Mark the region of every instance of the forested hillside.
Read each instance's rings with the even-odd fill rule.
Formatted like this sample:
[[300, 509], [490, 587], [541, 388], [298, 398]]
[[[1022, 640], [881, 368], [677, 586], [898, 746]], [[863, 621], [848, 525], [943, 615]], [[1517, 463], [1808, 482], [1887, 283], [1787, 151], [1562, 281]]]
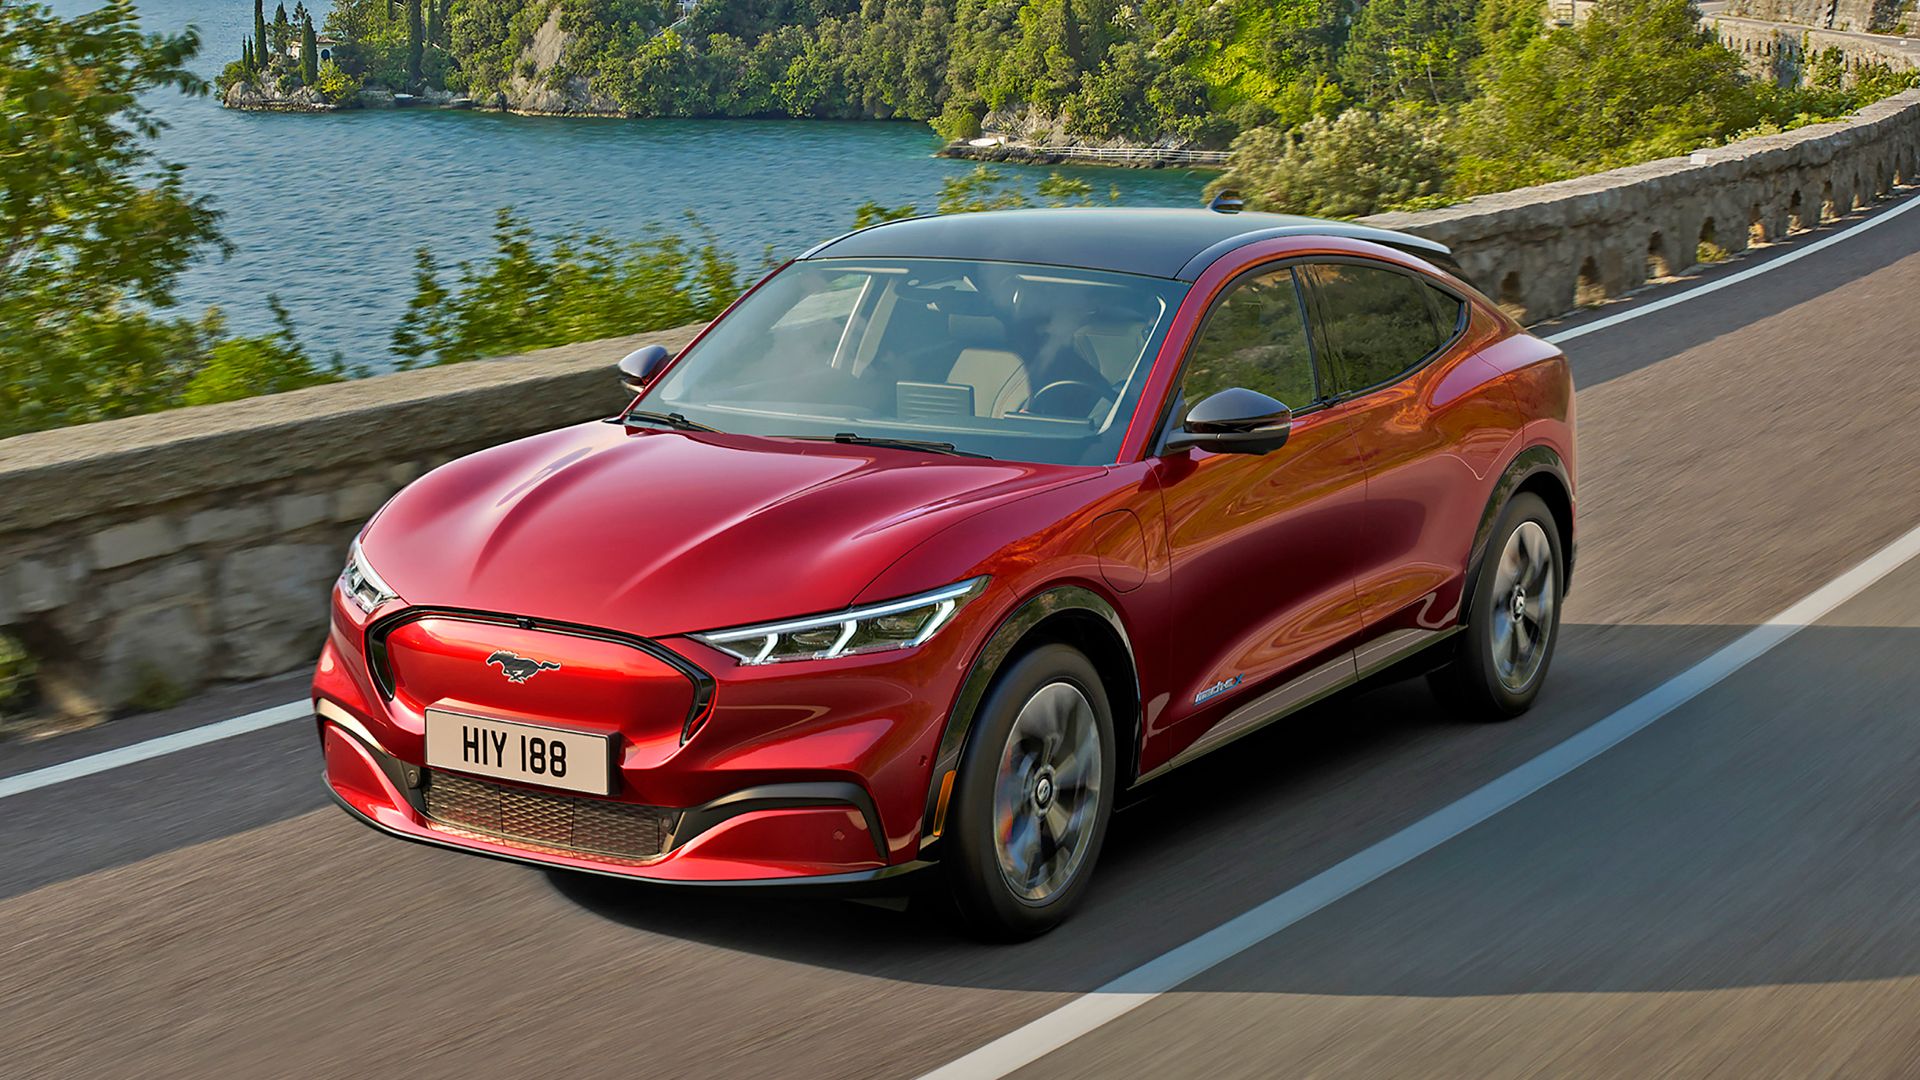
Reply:
[[[688, 10], [677, 0], [340, 0], [325, 26], [350, 44], [342, 52], [355, 74], [411, 70], [410, 82], [466, 92], [478, 103], [530, 111], [690, 117], [775, 116], [925, 120], [949, 138], [970, 138], [985, 128], [1038, 142], [1103, 141], [1234, 148], [1230, 182], [1258, 206], [1334, 216], [1417, 207], [1658, 157], [1838, 115], [1913, 82], [1912, 74], [1871, 68], [1846, 75], [1834, 57], [1817, 59], [1807, 77], [1758, 78], [1705, 28], [1692, 0], [1601, 0], [1581, 26], [1552, 28], [1541, 0], [727, 0], [702, 0]], [[424, 56], [409, 48], [424, 31]]]
[[[426, 71], [483, 102], [550, 89], [581, 110], [652, 116], [772, 115], [930, 120], [946, 135], [970, 135], [989, 113], [1018, 114], [1086, 138], [1182, 141], [1222, 145], [1239, 130], [1277, 121], [1292, 124], [1343, 100], [1341, 57], [1385, 54], [1397, 35], [1440, 29], [1443, 38], [1472, 23], [1469, 0], [1374, 0], [1397, 12], [1377, 30], [1365, 14], [1349, 28], [1343, 0], [1138, 0], [703, 0], [683, 19], [676, 0], [452, 0], [430, 49], [447, 57], [441, 71], [429, 55]], [[325, 27], [356, 42], [404, 42], [407, 5], [380, 0], [340, 0]], [[1357, 82], [1363, 94], [1400, 89], [1366, 70]], [[391, 67], [367, 54], [364, 67]]]

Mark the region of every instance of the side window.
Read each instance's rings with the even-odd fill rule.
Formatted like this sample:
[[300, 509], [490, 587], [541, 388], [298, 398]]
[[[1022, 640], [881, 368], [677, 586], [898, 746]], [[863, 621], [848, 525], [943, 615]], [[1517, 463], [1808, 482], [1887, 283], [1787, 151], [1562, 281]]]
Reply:
[[1449, 341], [1460, 327], [1465, 306], [1465, 302], [1457, 297], [1431, 286], [1427, 286], [1427, 295], [1435, 313], [1436, 328], [1441, 344]]
[[1292, 268], [1247, 275], [1231, 285], [1209, 314], [1188, 357], [1180, 389], [1186, 408], [1227, 387], [1242, 387], [1268, 395], [1295, 409], [1303, 409], [1319, 398], [1299, 293]]
[[1358, 391], [1390, 382], [1419, 363], [1453, 335], [1450, 323], [1443, 333], [1429, 287], [1412, 276], [1389, 269], [1330, 262], [1303, 268], [1311, 276], [1324, 339], [1324, 362], [1337, 392]]

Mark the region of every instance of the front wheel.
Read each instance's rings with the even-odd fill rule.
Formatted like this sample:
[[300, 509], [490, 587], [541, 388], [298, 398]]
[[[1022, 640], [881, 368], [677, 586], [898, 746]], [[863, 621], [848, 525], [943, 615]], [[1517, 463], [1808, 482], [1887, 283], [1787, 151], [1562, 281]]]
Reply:
[[1502, 720], [1522, 714], [1532, 705], [1543, 683], [1557, 639], [1564, 564], [1556, 522], [1545, 502], [1531, 492], [1521, 492], [1508, 502], [1493, 530], [1468, 601], [1465, 630], [1460, 634], [1453, 659], [1429, 677], [1436, 695], [1457, 712], [1475, 719]]
[[956, 904], [970, 929], [991, 939], [1016, 940], [1033, 937], [1061, 923], [1084, 894], [1110, 818], [1116, 767], [1112, 714], [1097, 671], [1084, 655], [1067, 645], [1051, 644], [1029, 651], [1003, 673], [984, 702], [960, 768], [949, 816], [952, 850], [945, 860]]

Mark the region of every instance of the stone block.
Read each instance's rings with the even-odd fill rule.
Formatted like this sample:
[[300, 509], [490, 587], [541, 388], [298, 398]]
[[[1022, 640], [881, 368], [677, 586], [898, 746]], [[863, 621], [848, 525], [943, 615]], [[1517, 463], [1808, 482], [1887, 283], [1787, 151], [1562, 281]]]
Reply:
[[232, 553], [222, 563], [219, 576], [218, 643], [221, 647], [221, 676], [230, 679], [256, 678], [288, 671], [313, 661], [325, 636], [328, 591], [340, 570], [341, 550], [325, 544], [273, 544]]
[[202, 606], [210, 600], [208, 567], [204, 560], [183, 556], [142, 567], [136, 574], [97, 591], [101, 610], [123, 612], [162, 607], [183, 606]]
[[295, 493], [278, 496], [273, 502], [274, 524], [278, 532], [291, 532], [330, 520], [332, 512], [332, 497], [326, 492]]
[[378, 511], [397, 488], [392, 485], [377, 481], [368, 481], [348, 485], [338, 490], [334, 496], [335, 507], [334, 520], [344, 523], [362, 523]]
[[15, 619], [53, 610], [71, 603], [85, 574], [85, 561], [78, 551], [63, 554], [56, 552], [18, 560], [6, 576], [10, 584]]
[[264, 538], [271, 528], [272, 516], [266, 505], [256, 502], [248, 502], [235, 505], [216, 507], [194, 513], [186, 519], [183, 529], [186, 545], [193, 546], [231, 542], [250, 537]]
[[106, 692], [102, 695], [111, 706], [164, 706], [168, 699], [189, 693], [207, 683], [213, 675], [208, 665], [212, 647], [201, 612], [186, 606], [169, 606], [126, 613], [109, 620], [103, 630], [104, 645], [98, 676]]
[[157, 515], [130, 522], [111, 526], [94, 533], [90, 539], [90, 547], [96, 568], [108, 569], [170, 554], [182, 548], [180, 529], [169, 518]]
[[423, 475], [429, 469], [426, 461], [403, 461], [390, 467], [387, 472], [387, 478], [392, 487], [396, 491]]

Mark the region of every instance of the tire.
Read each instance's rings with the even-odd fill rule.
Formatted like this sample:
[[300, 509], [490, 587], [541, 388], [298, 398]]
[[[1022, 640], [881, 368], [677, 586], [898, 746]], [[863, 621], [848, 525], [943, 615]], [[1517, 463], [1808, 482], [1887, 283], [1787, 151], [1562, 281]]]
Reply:
[[1557, 641], [1565, 571], [1559, 531], [1546, 502], [1530, 492], [1521, 492], [1508, 501], [1490, 534], [1468, 602], [1465, 628], [1458, 636], [1452, 659], [1429, 675], [1429, 684], [1441, 702], [1463, 718], [1487, 721], [1508, 720], [1529, 710], [1544, 683]]
[[1081, 652], [1062, 644], [1047, 644], [1024, 654], [1001, 673], [983, 704], [961, 762], [948, 817], [951, 850], [943, 862], [954, 902], [967, 929], [988, 940], [1013, 941], [1035, 937], [1061, 923], [1084, 897], [1107, 830], [1115, 794], [1115, 743], [1111, 710], [1096, 668]]

